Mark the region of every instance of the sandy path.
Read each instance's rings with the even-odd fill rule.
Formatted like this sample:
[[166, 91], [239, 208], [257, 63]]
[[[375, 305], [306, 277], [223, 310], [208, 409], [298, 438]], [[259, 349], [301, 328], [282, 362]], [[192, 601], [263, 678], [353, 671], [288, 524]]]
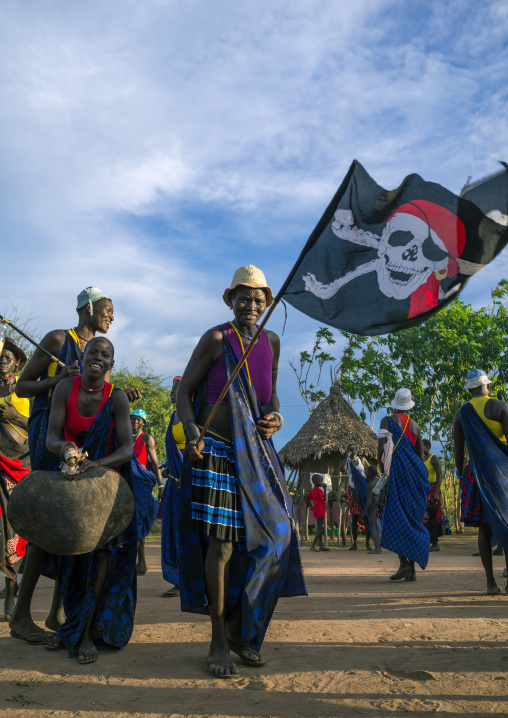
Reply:
[[[134, 637], [123, 651], [101, 649], [98, 663], [81, 667], [64, 652], [53, 653], [9, 638], [7, 625], [0, 622], [0, 716], [115, 718], [122, 716], [187, 716], [267, 718], [366, 716], [380, 718], [410, 714], [473, 715], [508, 714], [508, 665], [507, 630], [508, 596], [489, 598], [483, 595], [484, 583], [479, 559], [472, 557], [474, 539], [442, 539], [443, 552], [432, 554], [429, 568], [414, 583], [390, 584], [387, 580], [398, 564], [395, 556], [385, 553], [379, 557], [337, 548], [321, 556], [302, 549], [310, 597], [280, 600], [262, 652], [269, 663], [263, 669], [245, 668], [238, 679], [223, 681], [213, 679], [207, 674], [204, 658], [207, 651], [208, 619], [180, 613], [178, 600], [159, 597], [166, 586], [160, 574], [158, 542], [146, 546], [150, 572], [139, 580], [139, 596]], [[51, 596], [51, 582], [44, 580], [37, 592], [35, 618], [42, 624]], [[503, 558], [494, 558], [497, 577], [502, 576]], [[23, 695], [31, 701], [5, 699]]]

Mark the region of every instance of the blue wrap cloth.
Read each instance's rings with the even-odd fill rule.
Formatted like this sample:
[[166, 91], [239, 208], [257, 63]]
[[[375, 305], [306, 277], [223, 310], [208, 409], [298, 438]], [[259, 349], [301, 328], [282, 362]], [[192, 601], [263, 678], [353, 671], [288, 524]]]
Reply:
[[[269, 623], [279, 598], [307, 595], [301, 562], [296, 528], [293, 520], [291, 502], [286, 486], [282, 465], [271, 441], [262, 441], [255, 424], [264, 413], [250, 384], [243, 366], [229, 389], [228, 397], [233, 447], [235, 456], [238, 486], [245, 529], [245, 543], [235, 544], [230, 565], [226, 618], [231, 615], [237, 604], [241, 604], [242, 645], [260, 650]], [[186, 460], [183, 467], [180, 512], [180, 549], [179, 553], [181, 604], [183, 611], [205, 614], [208, 612], [205, 585], [204, 560], [208, 543], [205, 537], [194, 531], [191, 518], [192, 463]], [[223, 345], [228, 378], [238, 362], [238, 358], [223, 331]], [[195, 413], [199, 415], [200, 401], [195, 399]], [[198, 391], [198, 398], [203, 395], [203, 384]]]
[[493, 433], [481, 418], [469, 401], [461, 409], [460, 417], [476, 485], [480, 495], [484, 515], [493, 535], [493, 542], [502, 544], [503, 549], [508, 550], [508, 446]]
[[178, 556], [179, 534], [179, 522], [181, 490], [177, 484], [181, 477], [183, 465], [183, 455], [175, 442], [172, 430], [174, 424], [177, 419], [177, 415], [175, 411], [171, 416], [166, 435], [166, 453], [167, 459], [166, 464], [168, 476], [164, 493], [164, 501], [162, 512], [161, 562], [164, 581], [172, 584], [176, 588], [180, 587]]
[[427, 565], [430, 547], [429, 533], [422, 522], [426, 509], [429, 490], [428, 471], [423, 461], [419, 458], [411, 441], [406, 435], [402, 435], [402, 429], [391, 417], [387, 417], [388, 421], [388, 429], [391, 433], [395, 447], [392, 458], [385, 505], [381, 522], [382, 529], [380, 546], [418, 563], [423, 570]]
[[156, 518], [158, 503], [152, 492], [157, 482], [156, 476], [148, 467], [144, 467], [134, 454], [131, 464], [131, 471], [135, 501], [137, 508], [137, 521], [138, 519], [137, 533], [139, 540], [144, 539], [150, 531]]

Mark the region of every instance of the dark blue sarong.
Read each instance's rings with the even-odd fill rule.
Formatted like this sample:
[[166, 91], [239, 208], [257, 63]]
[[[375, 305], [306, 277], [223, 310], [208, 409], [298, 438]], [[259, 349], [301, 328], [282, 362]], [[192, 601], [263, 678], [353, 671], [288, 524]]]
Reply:
[[388, 429], [392, 435], [395, 448], [393, 453], [386, 499], [381, 523], [382, 529], [380, 546], [416, 562], [425, 570], [428, 561], [430, 546], [429, 534], [422, 522], [426, 509], [429, 490], [428, 471], [424, 463], [418, 456], [410, 439], [405, 435], [399, 440], [403, 431], [392, 418], [388, 416]]
[[137, 530], [138, 539], [141, 540], [147, 536], [154, 523], [157, 513], [158, 503], [152, 492], [157, 482], [156, 476], [148, 467], [144, 467], [134, 454], [131, 464], [131, 471], [134, 494], [137, 510], [136, 514], [138, 523]]
[[172, 584], [176, 588], [180, 588], [178, 556], [179, 534], [179, 520], [181, 491], [177, 483], [181, 478], [183, 463], [183, 455], [175, 442], [172, 429], [178, 414], [174, 412], [171, 417], [166, 435], [166, 462], [168, 477], [166, 484], [162, 516], [161, 561], [164, 580]]
[[[52, 398], [52, 390], [35, 396], [28, 423], [29, 446], [31, 465], [31, 470], [58, 470], [60, 458], [46, 449], [46, 441], [48, 429], [48, 424]], [[68, 330], [58, 358], [67, 366], [72, 364], [77, 360], [82, 371], [81, 349]], [[50, 375], [55, 376], [61, 374], [62, 368], [57, 363], [56, 370]], [[41, 376], [41, 380], [48, 378], [49, 374], [47, 369]]]
[[[134, 517], [127, 531], [128, 542], [109, 551], [110, 561], [106, 582], [95, 622], [95, 632], [98, 641], [119, 648], [127, 644], [132, 634], [136, 604], [136, 560], [139, 537], [137, 528], [143, 523], [142, 508], [136, 505]], [[59, 630], [57, 636], [68, 647], [70, 655], [72, 649], [79, 644], [90, 616], [95, 597], [94, 587], [95, 573], [95, 551], [86, 554], [59, 557], [58, 576], [63, 593], [66, 620]], [[112, 418], [111, 413], [112, 397], [110, 397], [91, 426], [83, 446], [91, 461], [106, 456]], [[122, 475], [134, 492], [131, 467], [131, 461], [120, 467]]]
[[[241, 644], [260, 650], [269, 623], [279, 598], [307, 595], [300, 558], [298, 539], [292, 516], [291, 501], [286, 487], [282, 465], [271, 441], [262, 441], [255, 424], [263, 413], [253, 388], [249, 384], [244, 367], [229, 388], [228, 398], [239, 493], [245, 529], [245, 543], [235, 544], [230, 566], [226, 618], [230, 616], [237, 604], [241, 603], [242, 625]], [[208, 543], [205, 537], [193, 530], [191, 512], [192, 463], [185, 460], [182, 475], [180, 515], [180, 550], [179, 554], [181, 601], [182, 611], [207, 614], [204, 568], [204, 560]], [[231, 374], [239, 359], [223, 332], [223, 343], [227, 376]], [[199, 401], [196, 401], [196, 417], [199, 412]]]
[[486, 520], [493, 533], [494, 541], [501, 544], [508, 551], [508, 446], [493, 433], [481, 418], [472, 405], [468, 402], [461, 409], [461, 421], [470, 458], [471, 467], [480, 496], [482, 509]]

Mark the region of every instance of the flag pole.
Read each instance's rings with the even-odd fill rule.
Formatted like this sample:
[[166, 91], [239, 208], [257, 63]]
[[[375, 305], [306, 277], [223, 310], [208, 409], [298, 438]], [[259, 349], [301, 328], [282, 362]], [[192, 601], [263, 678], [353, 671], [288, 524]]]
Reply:
[[44, 353], [60, 366], [65, 368], [65, 364], [43, 347], [30, 337], [23, 331], [14, 325], [9, 319], [5, 317], [0, 314], [0, 322], [8, 325], [22, 336], [34, 346], [40, 350]]
[[292, 269], [268, 310], [251, 341], [238, 362], [211, 411], [202, 429], [196, 442], [196, 446], [202, 440], [209, 428], [217, 411], [228, 391], [231, 385], [243, 366], [261, 332], [267, 323], [275, 308], [282, 298], [297, 271], [299, 266], [305, 255], [314, 245], [328, 224], [336, 209], [338, 203], [342, 197], [354, 171], [358, 163], [358, 160], [353, 160], [348, 172], [320, 220], [311, 234], [300, 254]]

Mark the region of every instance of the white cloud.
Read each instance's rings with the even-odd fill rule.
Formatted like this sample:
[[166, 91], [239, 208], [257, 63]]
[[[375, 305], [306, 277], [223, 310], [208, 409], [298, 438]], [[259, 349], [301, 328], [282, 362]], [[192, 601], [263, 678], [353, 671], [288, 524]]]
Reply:
[[[6, 0], [0, 7], [0, 122], [0, 208], [3, 220], [3, 260], [15, 271], [3, 273], [2, 294], [21, 306], [36, 307], [43, 330], [71, 324], [75, 295], [88, 283], [111, 288], [118, 314], [111, 335], [125, 362], [132, 366], [143, 353], [162, 374], [178, 373], [201, 331], [226, 317], [220, 296], [237, 265], [250, 262], [264, 266], [274, 287], [279, 287], [354, 156], [361, 160], [377, 182], [392, 189], [411, 171], [458, 191], [469, 176], [478, 177], [496, 170], [495, 161], [508, 156], [508, 130], [505, 123], [507, 47], [506, 2], [491, 0], [479, 4], [469, 0], [424, 4], [390, 0], [357, 0], [352, 4], [315, 0], [260, 0], [178, 3], [160, 0], [73, 3]], [[316, 324], [292, 314], [285, 341], [296, 350]]]

